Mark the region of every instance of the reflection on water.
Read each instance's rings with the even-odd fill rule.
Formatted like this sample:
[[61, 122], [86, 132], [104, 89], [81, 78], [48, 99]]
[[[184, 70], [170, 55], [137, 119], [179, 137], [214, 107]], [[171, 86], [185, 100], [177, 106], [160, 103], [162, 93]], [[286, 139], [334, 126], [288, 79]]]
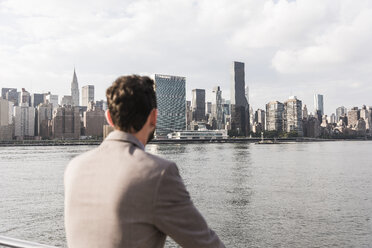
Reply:
[[[182, 176], [195, 204], [205, 217], [209, 224], [219, 235], [227, 247], [372, 247], [372, 163], [371, 142], [328, 142], [326, 143], [302, 143], [271, 145], [237, 144], [151, 144], [146, 147], [146, 151], [176, 162]], [[4, 235], [47, 243], [63, 247], [65, 243], [63, 224], [63, 174], [65, 166], [71, 158], [94, 147], [90, 146], [78, 146], [74, 147], [22, 147], [0, 148], [0, 194], [2, 200], [0, 206], [0, 235]], [[167, 247], [178, 247], [172, 241], [168, 240]]]

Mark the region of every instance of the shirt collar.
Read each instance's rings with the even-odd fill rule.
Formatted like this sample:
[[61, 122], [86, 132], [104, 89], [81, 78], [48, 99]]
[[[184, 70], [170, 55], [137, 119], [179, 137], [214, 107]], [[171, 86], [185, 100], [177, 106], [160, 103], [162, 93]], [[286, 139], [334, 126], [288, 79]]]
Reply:
[[114, 130], [107, 136], [105, 140], [109, 141], [110, 140], [114, 140], [118, 141], [127, 142], [131, 143], [143, 150], [145, 149], [144, 145], [133, 135], [129, 133], [118, 130]]

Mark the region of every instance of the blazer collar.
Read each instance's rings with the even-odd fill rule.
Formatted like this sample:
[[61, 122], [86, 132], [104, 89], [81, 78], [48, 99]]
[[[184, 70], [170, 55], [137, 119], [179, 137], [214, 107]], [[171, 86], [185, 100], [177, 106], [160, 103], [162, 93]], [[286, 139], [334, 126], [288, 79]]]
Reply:
[[144, 145], [134, 136], [132, 134], [118, 130], [114, 130], [107, 136], [105, 140], [109, 141], [109, 140], [126, 142], [131, 143], [143, 150], [145, 149]]

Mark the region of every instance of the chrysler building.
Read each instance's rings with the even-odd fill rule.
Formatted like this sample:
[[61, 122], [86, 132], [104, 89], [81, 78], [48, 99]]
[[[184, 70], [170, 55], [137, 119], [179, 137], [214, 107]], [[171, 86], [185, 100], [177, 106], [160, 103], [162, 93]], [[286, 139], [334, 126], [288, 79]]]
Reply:
[[75, 106], [79, 106], [79, 89], [78, 82], [75, 70], [75, 68], [74, 67], [73, 81], [72, 79], [71, 88], [72, 104]]

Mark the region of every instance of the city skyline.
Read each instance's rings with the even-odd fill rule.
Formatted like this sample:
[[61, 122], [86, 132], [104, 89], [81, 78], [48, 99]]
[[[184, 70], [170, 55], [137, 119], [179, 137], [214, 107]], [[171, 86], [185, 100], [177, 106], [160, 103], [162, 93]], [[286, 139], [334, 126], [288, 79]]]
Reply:
[[[88, 96], [94, 100], [95, 96], [94, 85], [85, 85], [81, 86], [81, 91], [79, 90], [77, 75], [75, 67], [73, 69], [73, 75], [71, 85], [70, 95], [66, 95], [52, 94], [58, 99], [54, 101], [62, 106], [69, 102], [80, 102], [80, 98], [82, 100], [82, 104], [78, 104], [74, 103], [73, 105], [78, 106], [89, 106], [86, 102], [84, 104], [84, 98], [88, 97], [84, 91], [89, 87], [91, 96]], [[309, 111], [309, 114], [316, 114], [318, 104], [321, 110], [321, 116], [325, 115], [328, 116], [336, 115], [339, 108], [344, 106], [339, 106], [335, 109], [328, 112], [325, 111], [324, 102], [323, 95], [316, 93], [313, 99], [313, 111]], [[213, 96], [216, 85], [211, 89], [192, 89], [189, 96], [186, 89], [186, 101], [193, 100], [193, 95], [194, 90], [204, 90], [205, 94], [205, 102], [213, 101]], [[47, 93], [51, 93], [48, 89], [45, 93], [39, 93], [31, 92], [30, 100], [30, 104], [34, 106], [33, 98]], [[246, 85], [244, 89], [245, 96], [251, 108], [253, 106], [249, 102], [250, 97], [249, 92], [249, 85]], [[223, 100], [231, 101], [229, 97], [223, 98], [223, 89], [220, 94]], [[356, 105], [351, 105], [345, 109], [351, 109], [358, 106]], [[154, 80], [158, 74], [154, 73], [150, 75]], [[372, 106], [368, 104], [364, 103], [360, 106]], [[107, 97], [105, 97], [99, 101], [105, 101]], [[268, 103], [272, 101], [277, 101], [277, 99], [271, 99]], [[298, 97], [293, 95], [289, 95], [289, 98], [294, 97]], [[320, 97], [321, 104], [319, 105], [318, 97]], [[256, 107], [255, 105], [255, 109], [260, 109], [262, 106]], [[75, 95], [75, 99], [73, 100], [71, 95]], [[10, 87], [11, 88], [3, 88], [6, 89], [18, 89]], [[240, 62], [232, 61], [234, 63], [242, 63]], [[267, 102], [264, 106], [264, 109], [267, 104]], [[186, 83], [185, 87], [188, 88]], [[23, 91], [26, 88], [22, 88]], [[66, 99], [67, 96], [70, 99]], [[311, 106], [310, 102], [308, 106]], [[229, 92], [228, 88], [226, 91]], [[206, 97], [208, 94], [209, 98]], [[244, 74], [244, 79], [246, 78]]]
[[[324, 103], [323, 95], [316, 92], [313, 96], [313, 102], [308, 102], [303, 105], [313, 106], [313, 108], [310, 108], [309, 113], [315, 114], [316, 112], [317, 98], [315, 97], [320, 96], [323, 108], [322, 106], [322, 114], [329, 116], [336, 113], [338, 108], [345, 106], [341, 104], [334, 109], [329, 110]], [[73, 78], [70, 86], [74, 85], [74, 90], [78, 90], [76, 94], [75, 92], [75, 96], [79, 98], [75, 101], [79, 101], [84, 98], [82, 93], [85, 87], [93, 87], [93, 98], [95, 98], [94, 84], [84, 85], [79, 88], [78, 83], [77, 75], [75, 67], [73, 69]], [[213, 93], [215, 86], [211, 89], [200, 89], [205, 91], [205, 102], [213, 101]], [[58, 96], [58, 103], [63, 106], [63, 97], [72, 97], [73, 89], [71, 88], [70, 91], [70, 95], [53, 94]], [[230, 101], [229, 95], [226, 98], [226, 92], [231, 93], [227, 87], [225, 90], [221, 89], [221, 93], [222, 99]], [[192, 101], [193, 93], [194, 89], [190, 89], [189, 95], [186, 90], [186, 101]], [[360, 105], [351, 105], [346, 107], [346, 109], [350, 109], [356, 107], [365, 105], [368, 106], [372, 106], [372, 104], [367, 103], [363, 103]], [[251, 95], [249, 93], [249, 84], [245, 88], [245, 95], [247, 100], [251, 99]], [[262, 106], [254, 106], [255, 109], [265, 108], [266, 104], [271, 101], [275, 101], [278, 99], [274, 98], [269, 100]], [[33, 97], [34, 94], [39, 95], [40, 93], [44, 94], [49, 92], [53, 93], [49, 90], [44, 91], [46, 92], [31, 92]], [[151, 78], [155, 79], [156, 72], [150, 75]], [[291, 94], [286, 97], [294, 97], [292, 96], [298, 97], [297, 95], [293, 95], [291, 90]], [[3, 89], [19, 89], [9, 86], [6, 88]], [[104, 96], [101, 100], [105, 101], [106, 97]], [[189, 89], [188, 85], [186, 83], [186, 89]], [[248, 102], [250, 106], [254, 105]], [[85, 106], [84, 104], [80, 104], [78, 105]], [[25, 89], [23, 86], [21, 89]], [[248, 98], [246, 97], [248, 92]], [[326, 109], [327, 111], [323, 110]]]
[[[2, 36], [0, 66], [0, 87], [23, 87], [32, 92], [51, 90], [61, 96], [70, 94], [69, 88], [64, 85], [71, 80], [71, 68], [76, 66], [80, 85], [94, 84], [97, 99], [104, 99], [105, 90], [119, 75], [136, 73], [142, 75], [157, 73], [187, 77], [187, 99], [191, 99], [191, 88], [213, 89], [216, 85], [221, 86], [223, 99], [230, 95], [229, 89], [230, 79], [229, 69], [231, 61], [244, 61], [246, 65], [246, 83], [250, 88], [251, 104], [256, 108], [263, 108], [267, 102], [276, 99], [284, 99], [291, 95], [295, 95], [309, 105], [309, 111], [313, 112], [312, 98], [315, 93], [325, 95], [325, 113], [343, 105], [349, 108], [369, 103], [372, 54], [368, 45], [372, 39], [372, 2], [363, 0], [357, 2], [348, 0], [332, 1], [278, 0], [252, 1], [238, 0], [233, 2], [225, 0], [217, 1], [172, 1], [168, 0], [106, 1], [48, 1], [39, 0], [41, 8], [36, 8], [34, 3], [22, 0], [0, 1], [0, 28]], [[208, 89], [207, 100], [213, 94]]]
[[[316, 93], [310, 96], [314, 97], [312, 102], [306, 102], [303, 100], [302, 101], [307, 107], [309, 114], [316, 114], [315, 107], [317, 99], [316, 96], [320, 95], [322, 99], [323, 110], [322, 114], [329, 116], [333, 114], [337, 114], [337, 109], [341, 107], [345, 107], [349, 110], [355, 107], [367, 106], [372, 106], [372, 103], [363, 103], [357, 106], [356, 104], [348, 106], [342, 103], [334, 109], [330, 109], [324, 102], [328, 102], [327, 101], [327, 96], [320, 94]], [[0, 88], [9, 89], [15, 89], [21, 92], [23, 88], [31, 94], [30, 99], [30, 104], [34, 95], [46, 94], [50, 92], [53, 96], [58, 96], [58, 105], [64, 105], [63, 97], [71, 97], [72, 91], [70, 87], [70, 95], [62, 95], [47, 89], [46, 91], [36, 91], [34, 92], [24, 87], [18, 88], [10, 86], [4, 87], [0, 84]], [[101, 95], [94, 90], [96, 84], [80, 84], [83, 86], [75, 86], [75, 89], [77, 89], [78, 98], [77, 100], [82, 102], [77, 106], [87, 106], [87, 104], [83, 104], [83, 94], [84, 88], [89, 87], [94, 89], [91, 89], [92, 93], [93, 100], [100, 101], [106, 101], [106, 97], [100, 98], [95, 95]], [[205, 103], [213, 101], [213, 94], [214, 90], [217, 85], [212, 87], [214, 88], [207, 89], [199, 87], [201, 89], [197, 89], [205, 91]], [[256, 110], [259, 109], [264, 109], [267, 104], [273, 101], [281, 101], [278, 95], [272, 99], [267, 99], [266, 103], [262, 106], [258, 106], [254, 105], [249, 102], [247, 103]], [[222, 99], [229, 101], [231, 101], [230, 96], [226, 96], [226, 92], [230, 92], [228, 88], [223, 88], [219, 86], [221, 93]], [[188, 94], [188, 85], [186, 82], [186, 101], [192, 101], [193, 93], [197, 88], [191, 89]], [[78, 74], [75, 68], [73, 68], [72, 80], [69, 84], [77, 84], [79, 80], [78, 79]], [[296, 95], [291, 94], [284, 97], [284, 99], [295, 96], [297, 98], [304, 99]], [[155, 81], [155, 76], [158, 73], [154, 73], [150, 75]], [[245, 89], [245, 93], [247, 93], [246, 90], [250, 85], [246, 85]], [[248, 100], [253, 100], [250, 94]], [[68, 83], [66, 83], [66, 88], [68, 88]], [[245, 75], [245, 79], [247, 78]], [[32, 105], [34, 105], [32, 101]]]
[[[158, 119], [156, 131], [156, 138], [169, 138], [176, 137], [174, 132], [187, 130], [191, 131], [222, 130], [231, 137], [256, 135], [268, 130], [267, 136], [274, 135], [287, 137], [302, 136], [314, 138], [322, 137], [327, 138], [333, 137], [337, 138], [371, 136], [372, 116], [372, 107], [361, 106], [363, 108], [354, 107], [349, 110], [342, 106], [336, 109], [336, 114], [324, 115], [324, 102], [323, 95], [314, 94], [314, 107], [317, 111], [309, 114], [306, 105], [295, 96], [291, 96], [283, 103], [276, 100], [266, 104], [266, 112], [260, 109], [255, 112], [249, 104], [249, 89], [245, 85], [245, 63], [233, 61], [231, 69], [231, 100], [223, 100], [221, 88], [217, 86], [213, 88], [214, 99], [210, 102], [205, 101], [205, 89], [193, 89], [193, 103], [186, 100], [186, 78], [173, 75], [155, 74], [154, 79], [157, 99]], [[59, 106], [58, 101], [58, 95], [34, 93], [30, 93], [24, 88], [19, 92], [13, 88], [2, 88], [1, 94], [6, 100], [0, 99], [0, 139], [44, 138], [80, 139], [81, 135], [91, 137], [96, 136], [101, 137], [106, 132], [104, 111], [106, 107], [104, 101], [94, 101], [94, 85], [82, 86], [82, 105], [77, 106], [80, 100], [77, 76], [74, 68], [71, 90], [72, 96], [64, 95]]]

